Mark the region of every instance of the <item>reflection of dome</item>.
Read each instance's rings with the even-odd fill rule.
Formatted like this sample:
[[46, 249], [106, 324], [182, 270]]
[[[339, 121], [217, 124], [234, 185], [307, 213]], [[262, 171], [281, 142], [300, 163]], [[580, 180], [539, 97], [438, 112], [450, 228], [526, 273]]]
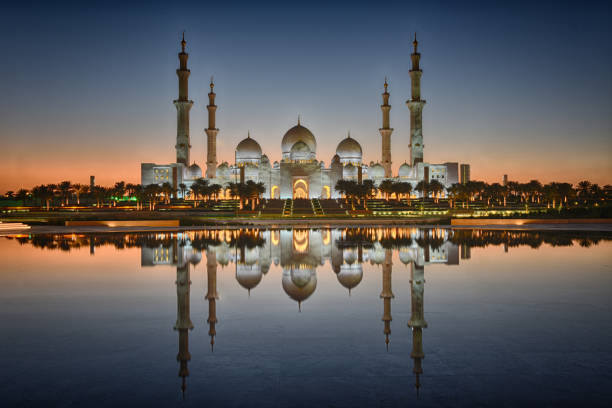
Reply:
[[373, 247], [370, 251], [370, 263], [375, 264], [379, 265], [383, 263], [385, 259], [385, 251], [379, 242], [375, 242]]
[[410, 251], [407, 247], [401, 247], [399, 251], [399, 258], [401, 262], [405, 265], [409, 264], [413, 259], [412, 260], [412, 255]]
[[356, 250], [352, 249], [353, 248], [348, 248], [343, 251], [343, 257], [344, 261], [348, 264], [352, 264], [356, 262], [357, 260], [357, 255]]
[[344, 264], [340, 267], [340, 271], [337, 275], [337, 278], [341, 285], [350, 290], [355, 287], [361, 282], [363, 275], [363, 270], [361, 264], [349, 265]]
[[236, 150], [236, 161], [259, 161], [262, 155], [262, 151], [260, 145], [253, 139], [249, 136], [244, 139], [237, 145]]
[[222, 162], [217, 168], [216, 172], [216, 176], [217, 178], [228, 179], [230, 178], [230, 169], [227, 162]]
[[250, 265], [239, 263], [236, 267], [236, 279], [240, 285], [244, 288], [248, 290], [252, 289], [257, 286], [262, 279], [262, 272], [257, 264]]
[[314, 135], [307, 128], [302, 126], [298, 122], [298, 124], [287, 131], [284, 136], [282, 140], [281, 147], [283, 158], [289, 158], [290, 156], [292, 147], [298, 142], [302, 142], [307, 145], [310, 152], [314, 155], [316, 152], [316, 141]]
[[196, 265], [200, 263], [202, 258], [202, 256], [200, 252], [194, 249], [188, 256], [188, 260], [191, 264]]
[[291, 299], [300, 302], [305, 300], [313, 293], [316, 288], [317, 280], [315, 271], [311, 268], [293, 268], [283, 270], [282, 285], [284, 290]]
[[368, 170], [368, 174], [370, 178], [374, 179], [383, 178], [384, 176], [384, 169], [382, 165], [378, 163], [371, 165]]
[[399, 168], [399, 177], [403, 178], [407, 178], [409, 177], [411, 172], [411, 168], [407, 163], [403, 163]]
[[348, 165], [344, 166], [343, 171], [343, 178], [348, 179], [356, 179], [358, 176], [358, 168], [349, 163]]
[[187, 168], [188, 176], [188, 178], [193, 179], [198, 179], [202, 177], [202, 171], [200, 167], [195, 163], [192, 164], [192, 165]]
[[337, 147], [336, 152], [340, 159], [343, 163], [350, 162], [361, 162], [362, 156], [362, 150], [360, 144], [356, 140], [351, 138], [349, 133], [349, 136], [340, 142]]

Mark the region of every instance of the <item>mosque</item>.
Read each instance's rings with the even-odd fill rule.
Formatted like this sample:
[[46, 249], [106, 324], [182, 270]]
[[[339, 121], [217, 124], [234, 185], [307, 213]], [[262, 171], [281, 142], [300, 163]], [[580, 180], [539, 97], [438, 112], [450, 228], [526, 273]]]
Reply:
[[[296, 125], [287, 130], [281, 141], [281, 159], [272, 163], [259, 144], [249, 133], [236, 147], [233, 163], [223, 162], [219, 164], [217, 158], [216, 143], [219, 130], [216, 126], [216, 110], [214, 84], [211, 78], [208, 106], [208, 126], [205, 130], [207, 137], [207, 156], [205, 177], [211, 183], [223, 186], [222, 198], [226, 196], [229, 182], [245, 182], [249, 180], [263, 183], [266, 189], [264, 198], [277, 199], [314, 198], [321, 199], [338, 198], [342, 196], [335, 188], [336, 182], [343, 179], [360, 182], [369, 178], [377, 187], [384, 180], [409, 182], [415, 187], [420, 180], [437, 180], [446, 187], [459, 182], [459, 164], [455, 162], [433, 164], [424, 162], [423, 155], [422, 112], [425, 102], [421, 97], [420, 81], [422, 73], [417, 39], [415, 35], [411, 57], [411, 97], [406, 103], [410, 112], [410, 160], [400, 165], [397, 175], [392, 173], [391, 144], [390, 110], [388, 84], [385, 79], [382, 97], [382, 126], [379, 130], [381, 138], [381, 162], [364, 163], [361, 144], [349, 134], [337, 144], [336, 153], [331, 159], [329, 167], [317, 159], [317, 142], [313, 133], [301, 123], [299, 116]], [[141, 185], [171, 183], [180, 198], [183, 193], [178, 187], [185, 184], [187, 192], [194, 182], [203, 176], [202, 169], [190, 157], [190, 141], [189, 116], [193, 102], [188, 95], [188, 79], [191, 71], [187, 68], [188, 54], [185, 50], [186, 42], [183, 35], [179, 56], [179, 67], [176, 72], [179, 80], [179, 97], [174, 101], [177, 111], [176, 162], [168, 164], [141, 163]], [[469, 165], [462, 164], [461, 182], [465, 182], [463, 175], [469, 175]]]

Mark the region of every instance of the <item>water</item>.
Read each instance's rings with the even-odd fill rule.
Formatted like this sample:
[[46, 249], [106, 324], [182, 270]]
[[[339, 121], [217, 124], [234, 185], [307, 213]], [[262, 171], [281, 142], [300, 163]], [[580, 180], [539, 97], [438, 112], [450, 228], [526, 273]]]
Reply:
[[237, 406], [306, 407], [407, 406], [607, 406], [612, 400], [612, 248], [610, 234], [453, 230], [398, 229], [203, 231], [178, 234], [126, 234], [0, 237], [0, 395], [4, 406]]

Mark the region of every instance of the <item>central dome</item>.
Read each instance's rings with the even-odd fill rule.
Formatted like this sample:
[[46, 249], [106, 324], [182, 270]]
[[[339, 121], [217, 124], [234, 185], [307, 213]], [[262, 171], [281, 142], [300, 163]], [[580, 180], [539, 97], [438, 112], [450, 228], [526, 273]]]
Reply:
[[314, 136], [310, 130], [298, 123], [298, 124], [287, 131], [284, 136], [282, 140], [281, 146], [283, 158], [289, 158], [291, 153], [292, 148], [296, 143], [301, 142], [305, 144], [313, 155], [316, 153], [316, 141]]

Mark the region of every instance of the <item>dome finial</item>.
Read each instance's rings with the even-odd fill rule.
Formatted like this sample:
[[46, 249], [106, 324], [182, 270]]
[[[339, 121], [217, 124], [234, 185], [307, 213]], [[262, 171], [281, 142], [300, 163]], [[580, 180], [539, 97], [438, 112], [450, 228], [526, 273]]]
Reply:
[[301, 300], [299, 300], [298, 303], [298, 307], [300, 314], [301, 312]]
[[351, 138], [350, 134], [350, 130], [348, 130], [348, 134], [347, 138], [350, 139]]
[[416, 33], [415, 31], [414, 35], [414, 39], [413, 43], [414, 49], [414, 53], [417, 53], [417, 49], [418, 43]]
[[183, 30], [182, 37], [181, 45], [182, 47], [182, 51], [184, 54], [186, 45], [185, 36], [185, 30]]
[[211, 92], [214, 87], [214, 76], [211, 75], [210, 82], [210, 84]]
[[300, 126], [300, 122], [301, 116], [302, 115], [298, 114], [297, 125]]
[[248, 138], [250, 138], [250, 130], [248, 130], [247, 137]]
[[384, 85], [385, 92], [387, 92], [388, 83], [387, 78], [387, 76], [385, 76]]

